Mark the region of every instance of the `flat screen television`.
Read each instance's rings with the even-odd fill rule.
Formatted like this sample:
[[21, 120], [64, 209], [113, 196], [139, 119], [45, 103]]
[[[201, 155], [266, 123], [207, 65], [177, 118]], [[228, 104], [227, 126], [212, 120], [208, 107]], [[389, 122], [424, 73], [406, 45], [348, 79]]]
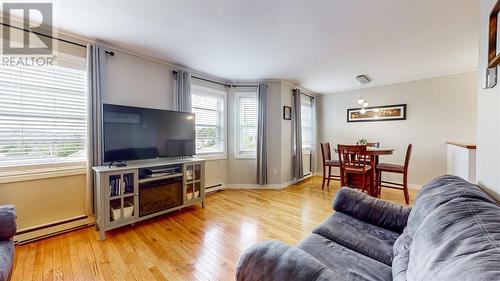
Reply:
[[109, 162], [146, 159], [188, 156], [195, 155], [195, 115], [190, 113], [153, 109], [107, 104], [103, 104], [103, 113], [104, 162]]

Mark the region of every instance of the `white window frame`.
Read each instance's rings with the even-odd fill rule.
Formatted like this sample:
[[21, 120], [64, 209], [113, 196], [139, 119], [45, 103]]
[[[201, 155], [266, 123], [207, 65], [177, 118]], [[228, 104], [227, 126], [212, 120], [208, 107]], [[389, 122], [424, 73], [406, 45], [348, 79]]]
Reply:
[[196, 155], [208, 160], [223, 160], [227, 159], [227, 91], [224, 91], [205, 86], [193, 84], [191, 85], [192, 95], [195, 92], [199, 93], [203, 95], [208, 95], [222, 97], [223, 101], [223, 111], [221, 115], [222, 121], [222, 129], [223, 137], [222, 135], [223, 145], [223, 153], [197, 153]]
[[[235, 143], [235, 159], [256, 159], [257, 151], [253, 151], [245, 152], [240, 151], [240, 135], [241, 131], [240, 124], [240, 120], [241, 115], [240, 108], [240, 97], [251, 97], [257, 99], [257, 88], [239, 88], [235, 93], [235, 104], [236, 112], [235, 133], [236, 131], [235, 138], [236, 138]], [[257, 117], [257, 125], [258, 127], [258, 115]], [[257, 127], [256, 131], [257, 134]]]

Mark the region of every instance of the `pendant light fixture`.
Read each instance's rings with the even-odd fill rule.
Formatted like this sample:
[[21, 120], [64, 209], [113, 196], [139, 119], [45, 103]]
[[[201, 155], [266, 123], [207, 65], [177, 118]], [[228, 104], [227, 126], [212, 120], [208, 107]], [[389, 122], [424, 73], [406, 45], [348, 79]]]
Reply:
[[364, 108], [368, 107], [369, 103], [362, 97], [362, 88], [364, 84], [368, 84], [371, 80], [365, 75], [358, 75], [356, 78], [356, 80], [360, 83], [360, 87], [359, 91], [360, 95], [358, 100], [357, 101], [358, 104], [362, 106], [362, 108], [360, 111], [361, 114], [365, 114], [366, 113], [366, 109]]

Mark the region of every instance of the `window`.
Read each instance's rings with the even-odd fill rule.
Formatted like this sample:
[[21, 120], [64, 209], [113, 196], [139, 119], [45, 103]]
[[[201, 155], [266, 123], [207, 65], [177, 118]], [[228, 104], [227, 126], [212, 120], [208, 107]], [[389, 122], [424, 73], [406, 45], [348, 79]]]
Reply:
[[313, 119], [313, 115], [312, 117], [313, 111], [312, 109], [313, 99], [305, 95], [301, 95], [301, 116], [302, 138], [302, 145], [303, 153], [310, 154], [312, 149]]
[[46, 164], [66, 162], [82, 162], [86, 160], [85, 144], [86, 138], [87, 106], [86, 108], [87, 94], [85, 62], [86, 49], [79, 46], [68, 47], [60, 45], [56, 54], [57, 60], [51, 65], [38, 66], [17, 64], [11, 65], [0, 64], [0, 166], [21, 166], [35, 164]]
[[236, 154], [237, 158], [256, 158], [257, 136], [257, 94], [254, 89], [252, 92], [240, 92], [236, 93], [237, 107], [238, 111], [237, 142], [237, 152]]
[[196, 119], [196, 154], [213, 155], [222, 155], [225, 157], [226, 151], [225, 138], [226, 140], [225, 123], [225, 114], [226, 92], [202, 86], [194, 85], [192, 87], [192, 112], [195, 113]]

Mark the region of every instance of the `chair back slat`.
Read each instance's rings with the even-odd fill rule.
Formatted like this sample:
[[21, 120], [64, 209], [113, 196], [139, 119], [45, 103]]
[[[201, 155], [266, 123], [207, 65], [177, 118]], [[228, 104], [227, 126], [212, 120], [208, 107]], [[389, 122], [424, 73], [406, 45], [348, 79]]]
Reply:
[[367, 164], [365, 164], [369, 161], [369, 157], [367, 154], [366, 145], [338, 145], [338, 149], [339, 159], [340, 164], [343, 169], [351, 167], [356, 168], [360, 168], [365, 169]]
[[326, 143], [321, 143], [321, 148], [323, 163], [325, 163], [327, 161], [331, 160], [331, 152], [330, 145], [327, 141]]

